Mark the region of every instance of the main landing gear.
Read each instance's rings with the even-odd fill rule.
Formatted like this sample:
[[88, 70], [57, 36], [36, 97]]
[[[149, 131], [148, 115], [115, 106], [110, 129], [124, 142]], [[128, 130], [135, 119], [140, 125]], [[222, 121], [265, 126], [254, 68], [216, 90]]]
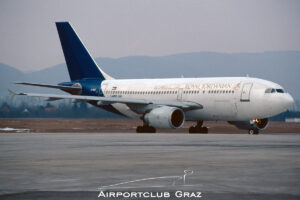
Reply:
[[259, 129], [253, 127], [249, 129], [248, 132], [250, 135], [254, 135], [252, 134], [258, 135], [259, 133]]
[[201, 120], [199, 121], [197, 121], [197, 125], [195, 126], [191, 126], [189, 129], [189, 133], [208, 133], [208, 128], [203, 126], [201, 125], [203, 125], [203, 121]]
[[148, 125], [144, 125], [142, 126], [138, 126], [136, 129], [136, 133], [156, 133], [156, 129], [153, 127]]

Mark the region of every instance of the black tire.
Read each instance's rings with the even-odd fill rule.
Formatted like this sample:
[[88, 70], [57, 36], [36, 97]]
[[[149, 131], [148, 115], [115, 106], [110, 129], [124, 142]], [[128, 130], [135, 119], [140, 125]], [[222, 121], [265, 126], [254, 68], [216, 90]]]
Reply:
[[142, 133], [144, 131], [142, 126], [138, 126], [136, 129], [136, 133]]
[[200, 132], [203, 133], [207, 134], [208, 132], [208, 128], [206, 127], [201, 127]]
[[150, 126], [144, 126], [144, 133], [155, 133], [156, 131], [154, 127]]
[[149, 132], [152, 133], [156, 133], [156, 129], [154, 127], [150, 126], [149, 128]]
[[189, 133], [203, 133], [207, 134], [208, 132], [208, 128], [207, 127], [203, 127], [193, 126], [189, 128]]
[[254, 128], [253, 130], [252, 128], [248, 130], [248, 134], [251, 135], [255, 134], [254, 133]]
[[259, 130], [255, 128], [250, 128], [248, 131], [249, 134], [252, 135], [258, 135], [259, 134]]
[[189, 129], [189, 133], [196, 133], [196, 128], [193, 126], [192, 125]]
[[136, 129], [136, 133], [156, 133], [156, 129], [154, 127], [150, 126], [138, 126]]

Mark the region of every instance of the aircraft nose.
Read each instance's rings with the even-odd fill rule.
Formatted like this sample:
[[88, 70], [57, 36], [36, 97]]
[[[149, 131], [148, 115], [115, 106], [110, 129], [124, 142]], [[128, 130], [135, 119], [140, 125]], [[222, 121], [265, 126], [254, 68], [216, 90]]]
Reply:
[[286, 110], [287, 109], [294, 103], [294, 100], [292, 96], [288, 93], [285, 95], [284, 102], [286, 106]]

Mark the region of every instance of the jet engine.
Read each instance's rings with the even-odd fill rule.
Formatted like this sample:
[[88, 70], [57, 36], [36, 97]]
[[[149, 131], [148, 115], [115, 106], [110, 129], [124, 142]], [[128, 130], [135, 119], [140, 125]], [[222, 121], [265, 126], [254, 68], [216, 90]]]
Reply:
[[231, 121], [227, 122], [229, 123], [236, 126], [237, 128], [246, 130], [250, 130], [251, 128], [255, 128], [259, 130], [265, 129], [268, 125], [269, 121], [268, 118], [263, 118], [265, 119], [255, 119], [248, 121]]
[[148, 113], [144, 116], [144, 121], [150, 126], [152, 126], [156, 128], [165, 128], [165, 129], [169, 128], [173, 128], [173, 129], [182, 127], [183, 123], [184, 125], [185, 117], [184, 112], [180, 109], [175, 107], [164, 106], [157, 108], [153, 109]]

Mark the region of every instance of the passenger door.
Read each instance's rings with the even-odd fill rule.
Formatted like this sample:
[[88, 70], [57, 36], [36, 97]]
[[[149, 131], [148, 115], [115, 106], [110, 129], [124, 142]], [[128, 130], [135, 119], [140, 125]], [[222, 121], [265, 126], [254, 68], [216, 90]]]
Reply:
[[253, 85], [253, 83], [244, 83], [243, 86], [241, 93], [240, 101], [243, 102], [249, 102], [250, 100], [251, 89]]

